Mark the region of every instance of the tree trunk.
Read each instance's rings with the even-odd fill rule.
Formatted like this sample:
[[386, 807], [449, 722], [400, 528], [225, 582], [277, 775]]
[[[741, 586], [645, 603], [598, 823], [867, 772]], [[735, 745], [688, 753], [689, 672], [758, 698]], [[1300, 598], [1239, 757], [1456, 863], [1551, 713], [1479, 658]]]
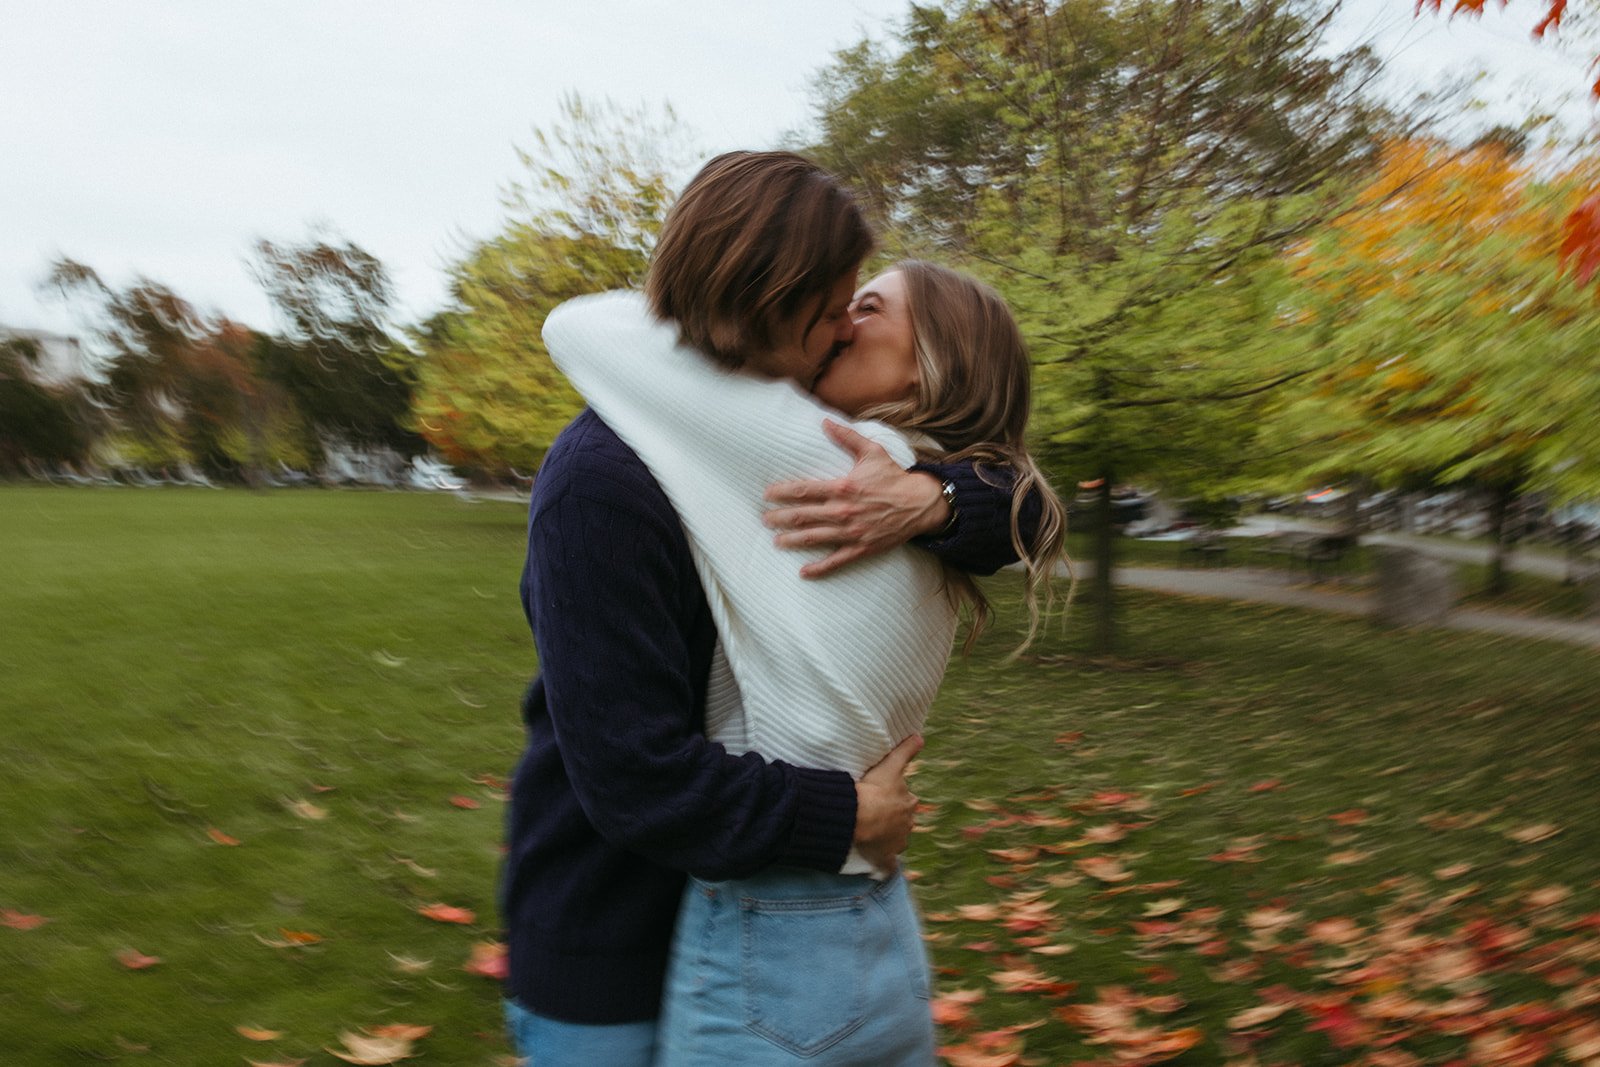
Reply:
[[1486, 591], [1490, 596], [1500, 596], [1507, 591], [1508, 564], [1512, 546], [1507, 527], [1507, 517], [1516, 494], [1514, 485], [1507, 483], [1493, 487], [1489, 516], [1490, 534], [1493, 548], [1489, 564]]
[[1097, 654], [1110, 654], [1114, 649], [1116, 641], [1116, 627], [1114, 594], [1115, 538], [1112, 492], [1112, 473], [1108, 466], [1099, 473], [1100, 483], [1097, 492], [1095, 510], [1096, 518], [1094, 552], [1095, 564], [1093, 588], [1094, 628], [1093, 651]]

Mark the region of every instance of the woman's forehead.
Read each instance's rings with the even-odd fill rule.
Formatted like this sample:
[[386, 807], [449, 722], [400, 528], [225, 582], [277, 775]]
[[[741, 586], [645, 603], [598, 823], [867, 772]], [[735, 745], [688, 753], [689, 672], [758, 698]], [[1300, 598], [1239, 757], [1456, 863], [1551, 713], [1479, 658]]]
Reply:
[[863, 285], [856, 293], [856, 300], [873, 293], [884, 299], [899, 299], [904, 293], [903, 271], [890, 270], [876, 276]]

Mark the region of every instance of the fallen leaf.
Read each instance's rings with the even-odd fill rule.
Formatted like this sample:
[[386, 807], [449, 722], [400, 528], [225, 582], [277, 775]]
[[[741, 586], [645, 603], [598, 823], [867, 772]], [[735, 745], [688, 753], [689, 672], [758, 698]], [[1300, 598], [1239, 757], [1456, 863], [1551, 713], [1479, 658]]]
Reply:
[[1034, 847], [1016, 847], [1018, 848], [994, 849], [987, 850], [989, 854], [997, 860], [1010, 864], [1022, 864], [1032, 862], [1038, 858], [1040, 850]]
[[971, 1010], [971, 1005], [983, 999], [984, 995], [980, 990], [956, 990], [949, 993], [933, 997], [930, 1005], [933, 1019], [936, 1025], [954, 1028], [968, 1028], [976, 1022]]
[[327, 818], [328, 814], [327, 810], [307, 800], [285, 800], [284, 805], [290, 812], [303, 819], [317, 821]]
[[1562, 828], [1553, 824], [1544, 823], [1531, 825], [1523, 828], [1507, 832], [1506, 836], [1513, 840], [1526, 844], [1536, 843], [1552, 837], [1562, 832]]
[[462, 969], [469, 973], [499, 981], [504, 981], [509, 977], [507, 951], [505, 944], [495, 941], [484, 941], [473, 944], [469, 959]]
[[229, 835], [215, 827], [208, 827], [206, 831], [207, 836], [214, 842], [220, 845], [232, 847], [240, 844], [239, 840]]
[[443, 903], [434, 903], [417, 909], [419, 914], [438, 922], [468, 925], [476, 921], [476, 913], [469, 909], [447, 905]]
[[1432, 873], [1441, 880], [1447, 880], [1459, 877], [1474, 869], [1474, 865], [1468, 861], [1454, 864], [1439, 868]]
[[991, 904], [959, 905], [955, 910], [961, 918], [980, 922], [997, 920], [1001, 914], [998, 906]]
[[1371, 857], [1371, 853], [1355, 849], [1351, 849], [1330, 854], [1325, 861], [1330, 865], [1341, 866], [1352, 865], [1363, 862]]
[[1101, 882], [1114, 883], [1129, 880], [1133, 874], [1126, 870], [1116, 858], [1096, 856], [1075, 861], [1075, 866], [1084, 873]]
[[461, 795], [453, 795], [448, 799], [451, 805], [464, 810], [473, 810], [478, 809], [482, 806], [477, 800]]
[[1342, 826], [1350, 826], [1359, 825], [1367, 821], [1369, 814], [1366, 810], [1358, 808], [1336, 813], [1329, 816], [1330, 820]]
[[0, 914], [0, 925], [23, 931], [33, 930], [48, 923], [50, 919], [41, 915], [25, 913], [5, 908]]
[[1291, 1009], [1294, 1005], [1286, 1003], [1260, 1005], [1240, 1012], [1228, 1018], [1229, 1029], [1253, 1029], [1277, 1018]]
[[342, 1060], [365, 1067], [379, 1067], [413, 1056], [413, 1042], [407, 1039], [374, 1037], [343, 1031], [339, 1036], [346, 1049], [342, 1050], [326, 1048], [329, 1053]]
[[129, 970], [138, 970], [147, 969], [163, 962], [160, 957], [146, 955], [134, 949], [129, 948], [118, 951], [115, 957], [120, 964]]
[[1187, 902], [1181, 898], [1163, 898], [1146, 904], [1144, 908], [1144, 915], [1148, 918], [1160, 918], [1174, 913], [1182, 909]]
[[1282, 787], [1281, 780], [1273, 778], [1260, 781], [1252, 785], [1248, 789], [1249, 793], [1256, 794], [1276, 790]]
[[235, 1027], [237, 1033], [249, 1040], [259, 1042], [265, 1042], [277, 1040], [283, 1036], [284, 1032], [240, 1025]]
[[317, 944], [324, 940], [322, 936], [311, 932], [290, 930], [281, 927], [278, 932], [287, 943], [299, 946]]
[[1528, 892], [1525, 898], [1526, 902], [1532, 907], [1541, 909], [1555, 906], [1567, 900], [1572, 892], [1564, 886], [1551, 886]]
[[418, 1025], [398, 1023], [392, 1023], [369, 1028], [365, 1031], [373, 1037], [398, 1039], [410, 1041], [418, 1040], [428, 1035], [434, 1028], [430, 1025]]
[[1111, 844], [1119, 841], [1126, 837], [1126, 828], [1116, 823], [1110, 823], [1085, 829], [1083, 833], [1083, 841], [1095, 844]]

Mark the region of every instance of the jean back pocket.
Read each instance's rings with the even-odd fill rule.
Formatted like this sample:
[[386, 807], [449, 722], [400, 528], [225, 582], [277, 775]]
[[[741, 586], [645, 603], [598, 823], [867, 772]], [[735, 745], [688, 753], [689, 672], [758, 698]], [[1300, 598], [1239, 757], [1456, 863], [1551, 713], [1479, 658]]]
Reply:
[[809, 1057], [833, 1045], [861, 1026], [865, 1016], [860, 984], [864, 970], [861, 954], [866, 901], [859, 896], [812, 900], [764, 900], [746, 897], [740, 900], [745, 1025], [752, 1031], [798, 1056]]

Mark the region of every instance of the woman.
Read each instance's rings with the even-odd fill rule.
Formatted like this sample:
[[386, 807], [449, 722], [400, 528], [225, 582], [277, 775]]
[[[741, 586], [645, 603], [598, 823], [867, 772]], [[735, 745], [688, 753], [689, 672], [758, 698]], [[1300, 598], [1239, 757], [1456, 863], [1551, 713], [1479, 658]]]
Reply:
[[[776, 550], [760, 526], [760, 489], [775, 480], [825, 473], [842, 460], [818, 428], [826, 409], [786, 382], [726, 371], [684, 346], [638, 294], [609, 294], [573, 302], [551, 315], [544, 332], [551, 355], [602, 418], [638, 453], [672, 501], [688, 534], [721, 640], [708, 697], [707, 734], [728, 747], [803, 766], [840, 768], [858, 776], [905, 737], [920, 730], [943, 673], [961, 599], [974, 604], [974, 635], [986, 608], [970, 581], [945, 574], [927, 553], [907, 548], [862, 561], [832, 578], [806, 584], [794, 576], [792, 557]], [[927, 965], [905, 879], [854, 856], [837, 876], [777, 867], [745, 880], [690, 883], [680, 915], [661, 1028], [659, 1063], [925, 1064], [933, 1060]], [[920, 453], [990, 461], [1014, 471], [1013, 539], [1019, 541], [1021, 501], [1037, 498], [1045, 511], [1031, 544], [1018, 544], [1027, 565], [1032, 638], [1063, 536], [1062, 508], [1024, 448], [1029, 364], [1013, 318], [993, 290], [946, 269], [912, 261], [872, 281], [850, 306], [856, 340], [823, 367], [813, 382], [819, 398], [844, 412], [883, 420], [854, 425], [907, 465]]]

